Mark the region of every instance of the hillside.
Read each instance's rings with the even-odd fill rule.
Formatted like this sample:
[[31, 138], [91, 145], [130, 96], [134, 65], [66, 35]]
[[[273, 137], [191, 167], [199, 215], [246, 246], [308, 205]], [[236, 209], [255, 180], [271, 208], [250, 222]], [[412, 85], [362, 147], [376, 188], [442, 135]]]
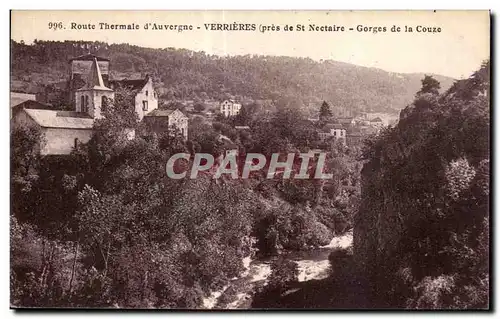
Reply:
[[459, 308], [483, 309], [488, 307], [489, 214], [490, 150], [490, 63], [486, 62], [469, 79], [458, 81], [444, 94], [439, 95], [435, 89], [435, 81], [428, 78], [412, 104], [403, 111], [398, 125], [385, 131], [369, 143], [364, 154], [366, 161], [362, 171], [362, 197], [354, 228], [354, 245], [355, 257], [362, 273], [369, 278], [376, 298], [382, 307], [404, 307], [426, 309]]
[[[126, 44], [108, 44], [100, 42], [67, 41], [66, 42], [36, 41], [32, 46], [11, 41], [11, 90], [35, 92], [43, 89], [46, 85], [60, 82], [68, 77], [68, 58], [91, 52], [111, 59], [111, 76], [116, 78], [136, 77], [149, 73], [156, 79], [160, 95], [164, 99], [184, 99], [211, 98], [218, 99], [227, 94], [233, 95], [238, 98], [285, 100], [307, 106], [314, 105], [314, 109], [309, 108], [312, 116], [316, 110], [316, 106], [325, 99], [335, 108], [342, 108], [353, 111], [384, 112], [393, 113], [398, 112], [412, 101], [415, 93], [420, 87], [424, 74], [401, 74], [334, 61], [325, 61], [317, 62], [307, 58], [301, 58], [248, 55], [243, 56], [223, 57], [181, 49], [168, 48], [162, 49], [143, 48]], [[435, 75], [444, 90], [450, 87], [454, 80], [447, 77]]]

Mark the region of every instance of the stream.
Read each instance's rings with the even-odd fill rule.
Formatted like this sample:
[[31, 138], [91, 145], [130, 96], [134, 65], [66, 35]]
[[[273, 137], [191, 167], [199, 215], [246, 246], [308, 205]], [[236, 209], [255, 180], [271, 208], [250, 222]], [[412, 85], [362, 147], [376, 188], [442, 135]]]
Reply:
[[[261, 259], [252, 260], [249, 256], [242, 260], [246, 270], [238, 278], [234, 278], [231, 282], [220, 290], [213, 292], [203, 300], [203, 309], [245, 309], [250, 308], [252, 300], [253, 291], [259, 286], [263, 286], [267, 284], [267, 279], [271, 272], [270, 265], [271, 259], [259, 260]], [[298, 279], [300, 282], [327, 278], [329, 274], [329, 264], [328, 257], [332, 249], [338, 247], [343, 248], [347, 248], [352, 245], [352, 240], [353, 236], [352, 231], [340, 236], [334, 237], [328, 245], [322, 246], [315, 249], [304, 251], [287, 253], [282, 256], [297, 263], [299, 271]], [[226, 304], [218, 304], [221, 298], [229, 287], [233, 287], [236, 292], [236, 300]]]

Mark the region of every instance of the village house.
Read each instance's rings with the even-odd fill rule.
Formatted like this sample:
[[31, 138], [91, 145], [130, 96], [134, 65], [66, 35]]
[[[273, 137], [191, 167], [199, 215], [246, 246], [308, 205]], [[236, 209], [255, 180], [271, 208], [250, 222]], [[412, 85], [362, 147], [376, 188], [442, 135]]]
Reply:
[[39, 128], [45, 137], [42, 145], [40, 145], [40, 153], [43, 155], [68, 155], [77, 146], [79, 142], [84, 143], [88, 142], [91, 138], [94, 119], [102, 117], [101, 112], [103, 106], [106, 106], [108, 99], [114, 99], [114, 92], [105, 86], [99, 67], [95, 59], [84, 85], [74, 92], [76, 104], [75, 105], [76, 111], [71, 111], [23, 108], [18, 110], [13, 116], [13, 120], [15, 125], [33, 126]]
[[73, 149], [77, 146], [79, 142], [88, 142], [92, 135], [92, 130], [94, 119], [87, 114], [79, 112], [54, 110], [32, 109], [22, 109], [14, 115], [14, 125], [21, 125], [27, 127], [35, 127], [41, 130], [44, 136], [44, 140], [39, 147], [40, 155], [65, 155], [70, 154]]
[[[108, 64], [110, 60], [94, 58], [87, 69], [87, 57], [72, 60], [72, 73], [70, 82], [80, 80], [80, 84], [71, 86], [74, 97], [74, 111], [67, 111], [50, 109], [44, 104], [29, 100], [17, 105], [14, 109], [12, 120], [14, 125], [33, 126], [39, 128], [44, 135], [44, 141], [40, 148], [40, 154], [45, 155], [68, 155], [80, 143], [85, 143], [89, 141], [92, 135], [94, 120], [102, 118], [104, 110], [115, 97], [115, 91], [106, 84], [110, 80], [106, 81], [99, 66], [104, 65], [109, 73]], [[164, 130], [171, 132], [174, 127], [179, 128], [184, 137], [187, 138], [187, 118], [178, 110], [167, 111], [168, 115], [161, 113], [150, 114], [157, 109], [157, 98], [152, 87], [152, 80], [148, 77], [139, 83], [133, 86], [135, 97], [135, 108], [140, 119], [147, 115], [151, 118], [158, 117], [154, 122], [158, 130], [158, 122], [165, 121]], [[136, 131], [124, 127], [124, 133], [128, 139], [133, 139]], [[122, 84], [129, 85], [136, 83], [122, 82]], [[154, 100], [151, 110], [149, 103]], [[141, 108], [136, 107], [141, 104]]]
[[140, 121], [148, 113], [158, 108], [158, 97], [154, 87], [152, 78], [148, 75], [142, 79], [128, 79], [116, 80], [110, 79], [110, 60], [106, 58], [93, 55], [94, 54], [88, 54], [69, 59], [70, 67], [70, 76], [68, 84], [70, 98], [69, 100], [72, 105], [79, 104], [76, 100], [76, 92], [85, 86], [88, 76], [91, 71], [94, 60], [97, 63], [101, 76], [104, 85], [115, 92], [121, 88], [128, 90], [133, 94], [134, 98], [136, 112]]
[[126, 89], [130, 91], [134, 96], [135, 108], [136, 113], [138, 114], [139, 120], [142, 120], [145, 115], [157, 109], [158, 109], [158, 97], [154, 87], [152, 78], [148, 74], [144, 79], [130, 80], [114, 80], [110, 81], [110, 87], [115, 91], [120, 88]]
[[326, 124], [318, 134], [321, 140], [324, 140], [329, 138], [333, 138], [337, 140], [341, 140], [345, 145], [346, 139], [346, 130], [342, 125], [338, 124]]
[[336, 121], [340, 124], [347, 126], [354, 126], [356, 123], [355, 119], [351, 117], [346, 117], [348, 118], [336, 118]]
[[157, 133], [168, 132], [174, 132], [177, 130], [186, 140], [188, 137], [188, 117], [184, 115], [181, 111], [177, 109], [173, 110], [167, 110], [157, 109], [144, 115], [143, 120], [144, 122], [150, 130]]
[[230, 99], [226, 99], [220, 103], [220, 113], [227, 117], [234, 116], [235, 116], [240, 113], [241, 108], [241, 104], [235, 102], [234, 100]]

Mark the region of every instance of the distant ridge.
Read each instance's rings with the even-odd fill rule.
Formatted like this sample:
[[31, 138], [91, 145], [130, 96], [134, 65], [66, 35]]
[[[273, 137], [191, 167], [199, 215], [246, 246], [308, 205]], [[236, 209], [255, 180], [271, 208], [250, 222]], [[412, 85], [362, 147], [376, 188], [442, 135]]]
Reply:
[[[409, 74], [389, 72], [377, 68], [365, 67], [331, 60], [315, 61], [309, 58], [304, 58], [249, 55], [223, 57], [182, 49], [159, 49], [145, 48], [124, 44], [109, 44], [102, 42], [64, 41], [36, 41], [31, 46], [11, 40], [11, 90], [26, 91], [28, 86], [31, 91], [38, 91], [45, 85], [66, 80], [68, 75], [68, 60], [73, 57], [90, 53], [110, 59], [111, 75], [115, 78], [131, 78], [150, 73], [155, 80], [161, 98], [166, 99], [191, 100], [201, 98], [221, 99], [225, 95], [229, 94], [239, 98], [266, 100], [274, 100], [285, 99], [299, 105], [305, 105], [308, 112], [314, 115], [323, 99], [329, 101], [333, 109], [342, 108], [357, 112], [379, 112], [396, 113], [410, 103], [421, 85], [420, 81], [426, 73], [413, 73]], [[454, 79], [438, 75], [433, 75], [441, 84], [442, 91], [450, 87]]]

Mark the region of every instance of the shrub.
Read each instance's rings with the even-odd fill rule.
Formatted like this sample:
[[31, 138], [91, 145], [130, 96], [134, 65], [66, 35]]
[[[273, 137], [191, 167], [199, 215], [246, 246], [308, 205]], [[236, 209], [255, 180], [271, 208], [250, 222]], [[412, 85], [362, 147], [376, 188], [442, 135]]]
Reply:
[[332, 233], [328, 227], [323, 224], [319, 222], [316, 221], [312, 223], [312, 228], [309, 233], [309, 235], [307, 241], [308, 244], [314, 246], [321, 246], [329, 244], [333, 237]]
[[268, 279], [269, 280], [268, 285], [270, 289], [284, 290], [292, 283], [298, 282], [298, 278], [299, 272], [297, 263], [293, 261], [282, 258], [280, 258], [272, 262], [271, 267], [271, 273]]

